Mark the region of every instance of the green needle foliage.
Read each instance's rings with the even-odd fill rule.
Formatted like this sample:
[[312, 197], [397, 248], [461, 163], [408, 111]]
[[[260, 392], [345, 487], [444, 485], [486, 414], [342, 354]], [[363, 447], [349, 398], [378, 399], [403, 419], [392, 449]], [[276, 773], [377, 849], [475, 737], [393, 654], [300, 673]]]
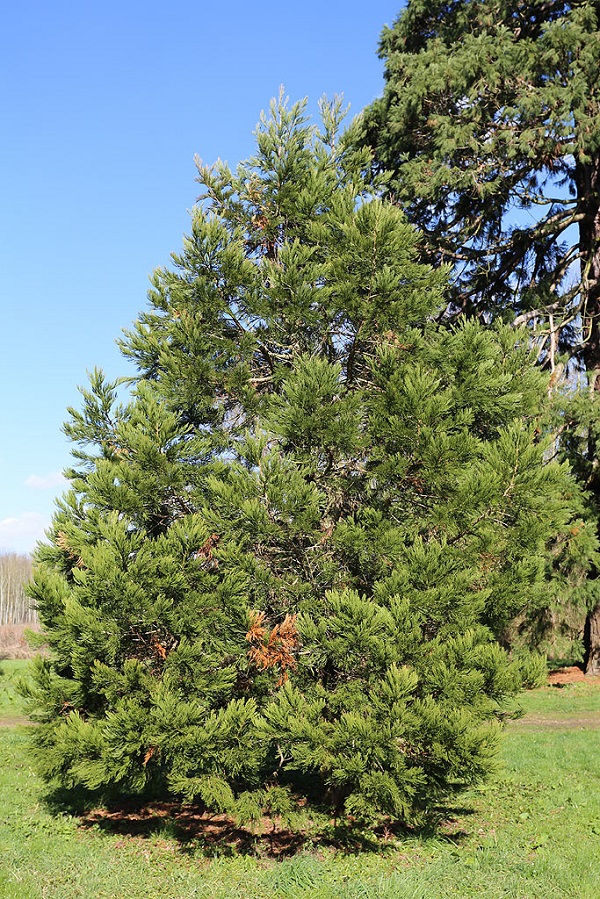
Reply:
[[31, 696], [36, 756], [44, 778], [70, 788], [83, 787], [103, 794], [174, 795], [247, 821], [266, 813], [288, 818], [299, 805], [362, 819], [424, 820], [451, 793], [483, 779], [492, 770], [502, 722], [524, 680], [536, 678], [536, 664], [510, 659], [494, 638], [515, 615], [543, 600], [546, 545], [569, 526], [578, 491], [563, 465], [545, 464], [538, 416], [547, 388], [521, 333], [501, 325], [488, 331], [469, 321], [449, 331], [435, 322], [447, 300], [445, 272], [417, 262], [416, 235], [397, 206], [379, 199], [367, 186], [364, 163], [339, 135], [340, 104], [322, 105], [322, 130], [306, 122], [303, 105], [279, 101], [258, 126], [256, 156], [233, 173], [223, 164], [199, 168], [204, 191], [181, 253], [154, 275], [148, 306], [122, 344], [140, 372], [130, 401], [119, 406], [116, 389], [97, 371], [65, 430], [75, 444], [71, 486], [56, 512], [49, 545], [39, 548], [33, 590], [52, 655], [38, 661]]
[[599, 313], [600, 305], [600, 39], [598, 0], [453, 0], [410, 0], [392, 28], [384, 29], [379, 52], [387, 63], [384, 95], [367, 109], [361, 126], [362, 140], [374, 149], [377, 165], [390, 173], [389, 189], [406, 205], [408, 217], [423, 230], [423, 243], [428, 258], [445, 260], [454, 267], [452, 299], [455, 309], [503, 312], [537, 322], [544, 336], [546, 350], [554, 354], [558, 328], [564, 328], [563, 339], [581, 356], [580, 336], [567, 326], [581, 313], [586, 341], [583, 355], [587, 369], [600, 368]]

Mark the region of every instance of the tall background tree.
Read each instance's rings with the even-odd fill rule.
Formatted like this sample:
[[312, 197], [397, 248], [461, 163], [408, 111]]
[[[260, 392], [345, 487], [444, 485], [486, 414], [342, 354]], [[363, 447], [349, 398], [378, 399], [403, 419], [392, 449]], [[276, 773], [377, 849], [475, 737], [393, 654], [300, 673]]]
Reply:
[[[379, 52], [386, 62], [384, 95], [366, 110], [358, 129], [360, 142], [373, 148], [376, 169], [389, 173], [388, 190], [420, 230], [422, 257], [435, 264], [448, 263], [452, 266], [452, 299], [445, 315], [469, 314], [528, 323], [535, 335], [539, 359], [558, 382], [566, 362], [569, 375], [587, 370], [589, 381], [588, 401], [570, 410], [572, 438], [566, 443], [585, 484], [591, 491], [598, 516], [600, 489], [596, 428], [600, 364], [600, 4], [592, 0], [453, 0], [411, 0], [392, 27], [383, 32]], [[600, 674], [600, 605], [590, 586], [588, 632], [599, 635], [597, 645], [587, 644], [587, 670]]]
[[33, 733], [40, 770], [49, 781], [104, 791], [174, 794], [244, 818], [289, 810], [299, 802], [360, 817], [423, 820], [451, 792], [484, 777], [491, 770], [501, 724], [525, 672], [493, 639], [513, 617], [544, 596], [546, 547], [569, 528], [581, 526], [571, 512], [577, 488], [563, 465], [542, 463], [547, 448], [538, 426], [548, 379], [534, 368], [524, 335], [504, 325], [488, 330], [473, 322], [450, 330], [434, 320], [446, 301], [446, 274], [416, 260], [416, 235], [398, 207], [375, 196], [363, 178], [364, 165], [339, 137], [339, 107], [324, 105], [322, 130], [308, 124], [301, 105], [275, 104], [257, 131], [257, 155], [238, 169], [199, 167], [204, 192], [181, 252], [154, 276], [149, 306], [122, 345], [140, 371], [132, 402], [119, 406], [114, 388], [97, 372], [66, 428], [76, 447], [70, 489], [56, 513], [50, 545], [39, 549], [33, 590], [52, 655], [38, 661], [31, 703], [39, 725]]

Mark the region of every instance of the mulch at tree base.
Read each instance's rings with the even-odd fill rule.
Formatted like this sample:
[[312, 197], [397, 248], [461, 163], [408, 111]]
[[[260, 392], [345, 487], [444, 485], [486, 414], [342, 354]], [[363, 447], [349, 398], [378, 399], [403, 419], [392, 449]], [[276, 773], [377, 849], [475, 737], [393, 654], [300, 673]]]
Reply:
[[583, 682], [587, 684], [600, 687], [600, 676], [586, 676], [583, 671], [579, 666], [572, 666], [554, 670], [549, 673], [548, 680], [549, 685], [557, 686]]

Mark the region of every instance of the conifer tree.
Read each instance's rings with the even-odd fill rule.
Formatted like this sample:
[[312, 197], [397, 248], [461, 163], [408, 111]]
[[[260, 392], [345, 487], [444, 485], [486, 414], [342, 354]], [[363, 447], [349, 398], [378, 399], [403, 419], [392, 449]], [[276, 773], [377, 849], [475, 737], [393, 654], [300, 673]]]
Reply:
[[363, 180], [364, 166], [339, 135], [340, 104], [322, 105], [323, 128], [308, 124], [302, 106], [279, 102], [258, 126], [256, 156], [233, 172], [223, 163], [198, 169], [203, 191], [181, 252], [154, 275], [148, 307], [121, 343], [140, 373], [130, 400], [119, 405], [116, 387], [96, 372], [65, 429], [75, 445], [71, 487], [57, 509], [48, 544], [39, 549], [33, 590], [52, 656], [38, 661], [32, 697], [38, 765], [48, 781], [100, 791], [176, 796], [243, 819], [288, 812], [300, 802], [364, 819], [421, 820], [451, 793], [481, 780], [491, 771], [503, 720], [524, 680], [534, 676], [535, 665], [510, 658], [493, 637], [519, 612], [542, 598], [547, 543], [572, 525], [571, 503], [577, 489], [563, 465], [542, 463], [545, 447], [537, 422], [546, 387], [520, 332], [500, 325], [488, 331], [469, 321], [451, 330], [435, 323], [446, 298], [446, 274], [417, 261], [416, 235], [397, 206], [379, 199]]
[[[384, 95], [365, 111], [356, 140], [373, 148], [377, 167], [389, 173], [388, 188], [420, 230], [422, 258], [452, 265], [450, 314], [468, 313], [528, 323], [536, 337], [540, 363], [552, 371], [554, 382], [559, 382], [564, 372], [587, 371], [592, 393], [600, 388], [600, 8], [597, 0], [452, 0], [410, 0], [393, 25], [383, 31], [379, 52], [386, 62]], [[585, 430], [586, 480], [596, 518], [600, 517], [599, 449], [593, 438], [597, 402], [592, 398], [589, 407], [579, 404], [568, 413], [572, 434], [567, 446], [583, 448], [581, 436]], [[590, 584], [588, 632], [599, 634], [594, 646], [587, 640], [587, 670], [600, 674], [600, 605], [597, 589]]]
[[[544, 318], [548, 351], [560, 328], [579, 311], [585, 319], [585, 360], [590, 371], [600, 365], [598, 310], [600, 302], [600, 37], [597, 1], [566, 2], [562, 0], [456, 0], [450, 4], [434, 0], [410, 0], [392, 27], [384, 29], [379, 50], [386, 63], [384, 95], [365, 111], [362, 138], [374, 148], [377, 164], [390, 174], [390, 189], [406, 206], [407, 217], [422, 229], [429, 256], [453, 265], [453, 302], [464, 311], [507, 310], [526, 319]], [[548, 314], [553, 315], [555, 334], [549, 330]]]

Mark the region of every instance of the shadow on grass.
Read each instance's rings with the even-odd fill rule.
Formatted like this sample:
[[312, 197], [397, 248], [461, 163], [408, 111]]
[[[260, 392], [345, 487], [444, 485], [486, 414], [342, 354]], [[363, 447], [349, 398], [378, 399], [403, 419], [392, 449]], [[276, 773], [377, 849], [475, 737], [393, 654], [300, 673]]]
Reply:
[[304, 823], [295, 828], [287, 827], [280, 819], [264, 818], [252, 825], [242, 825], [223, 814], [213, 814], [200, 805], [185, 805], [177, 801], [146, 801], [118, 798], [98, 804], [98, 795], [82, 790], [58, 790], [47, 794], [42, 801], [52, 815], [68, 814], [79, 818], [81, 829], [93, 829], [108, 834], [131, 838], [174, 841], [181, 853], [190, 855], [200, 853], [208, 857], [257, 856], [276, 860], [294, 856], [300, 851], [326, 849], [348, 854], [375, 853], [397, 850], [399, 841], [432, 838], [458, 846], [470, 835], [461, 827], [465, 818], [475, 813], [472, 808], [455, 806], [436, 808], [428, 823], [420, 827], [411, 827], [390, 821], [371, 828], [349, 818], [330, 820], [323, 818], [318, 824], [307, 816]]

